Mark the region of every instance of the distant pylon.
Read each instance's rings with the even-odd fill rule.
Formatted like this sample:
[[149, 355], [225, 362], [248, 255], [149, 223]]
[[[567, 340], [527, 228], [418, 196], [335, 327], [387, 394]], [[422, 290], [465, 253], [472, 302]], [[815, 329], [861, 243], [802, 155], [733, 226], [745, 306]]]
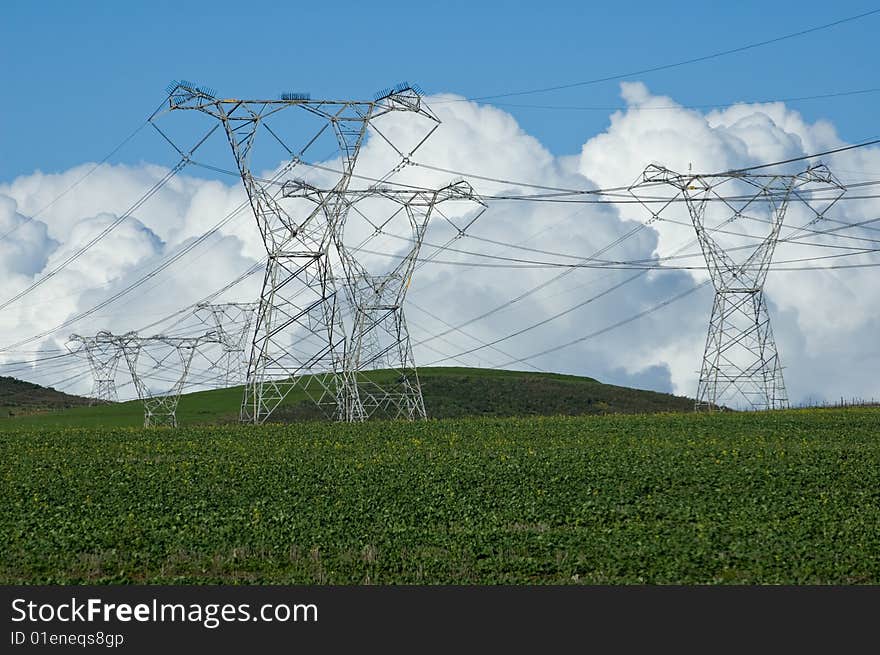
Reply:
[[[117, 338], [128, 365], [138, 395], [144, 405], [144, 427], [156, 427], [160, 426], [177, 427], [176, 409], [190, 369], [193, 358], [198, 348], [207, 343], [220, 343], [220, 337], [215, 332], [196, 337], [181, 338], [158, 335], [147, 337], [139, 337], [136, 333], [130, 332]], [[160, 391], [154, 390], [147, 382], [151, 377], [165, 383]], [[170, 378], [159, 378], [160, 375], [171, 376]], [[171, 387], [166, 386], [170, 382]]]
[[224, 371], [224, 386], [228, 387], [243, 384], [246, 379], [246, 351], [250, 338], [250, 329], [257, 303], [223, 303], [217, 304], [199, 303], [194, 312], [208, 328], [216, 332], [220, 340], [222, 348], [222, 355], [215, 365]]
[[118, 339], [108, 331], [99, 331], [94, 337], [86, 337], [75, 334], [70, 336], [66, 346], [71, 353], [87, 359], [93, 376], [93, 387], [90, 398], [90, 405], [118, 402], [118, 397], [115, 382], [119, 362], [122, 356], [122, 352]]
[[[695, 406], [696, 410], [744, 409], [761, 410], [787, 408], [789, 403], [780, 357], [775, 342], [763, 289], [787, 210], [794, 201], [809, 211], [810, 219], [802, 229], [821, 220], [827, 210], [841, 198], [846, 189], [824, 165], [813, 166], [798, 174], [758, 174], [745, 170], [714, 174], [677, 173], [658, 165], [651, 165], [644, 171], [640, 183], [631, 189], [638, 198], [637, 186], [656, 189], [659, 183], [674, 187], [675, 195], [659, 209], [645, 204], [657, 219], [664, 220], [660, 213], [677, 201], [685, 201], [715, 289], [715, 296], [704, 350]], [[764, 224], [763, 233], [751, 239], [731, 229], [733, 223], [741, 224], [747, 220]], [[718, 240], [723, 234], [741, 239], [738, 246], [722, 246]], [[822, 208], [818, 210], [811, 193], [819, 188], [823, 191]]]

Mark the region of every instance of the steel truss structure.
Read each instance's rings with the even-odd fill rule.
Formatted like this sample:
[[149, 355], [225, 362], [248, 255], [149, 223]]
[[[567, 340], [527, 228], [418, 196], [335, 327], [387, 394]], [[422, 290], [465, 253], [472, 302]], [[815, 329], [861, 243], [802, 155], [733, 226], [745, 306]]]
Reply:
[[115, 382], [122, 351], [118, 338], [107, 331], [99, 331], [95, 336], [86, 337], [75, 334], [71, 335], [66, 345], [67, 349], [73, 354], [87, 359], [93, 378], [93, 387], [90, 398], [90, 405], [111, 403], [119, 401]]
[[211, 361], [211, 368], [218, 368], [224, 372], [224, 386], [228, 387], [245, 383], [247, 370], [246, 349], [250, 339], [250, 330], [254, 314], [258, 306], [258, 303], [199, 303], [193, 313], [212, 331], [216, 333], [222, 346], [220, 357]]
[[[479, 208], [476, 214], [467, 213], [468, 221], [464, 228], [454, 227], [461, 233], [485, 211], [486, 205], [467, 181], [458, 181], [438, 189], [398, 189], [376, 186], [361, 190], [347, 189], [341, 198], [334, 200], [335, 189], [319, 189], [299, 180], [284, 183], [283, 196], [309, 199], [318, 208], [335, 207], [342, 204], [369, 223], [373, 232], [356, 247], [349, 246], [344, 239], [345, 213], [337, 223], [333, 237], [340, 256], [350, 320], [345, 328], [349, 338], [344, 370], [352, 383], [339, 406], [341, 421], [359, 421], [378, 415], [386, 418], [425, 419], [426, 413], [404, 313], [404, 302], [430, 220], [440, 204], [464, 201]], [[397, 264], [390, 269], [379, 272], [359, 258], [359, 251], [384, 232], [395, 219], [403, 216], [408, 233], [408, 243]], [[361, 204], [372, 204], [369, 208], [361, 210]], [[368, 373], [380, 368], [384, 373]]]
[[[264, 423], [294, 388], [301, 390], [329, 417], [347, 421], [363, 420], [380, 408], [402, 418], [420, 418], [425, 412], [401, 306], [427, 223], [436, 203], [454, 197], [474, 199], [473, 190], [458, 184], [436, 190], [416, 189], [408, 197], [373, 187], [350, 191], [354, 169], [369, 128], [394, 150], [399, 163], [384, 177], [385, 181], [410, 164], [412, 155], [439, 126], [439, 119], [424, 105], [419, 88], [407, 83], [383, 91], [372, 101], [336, 100], [311, 100], [307, 94], [283, 94], [279, 100], [219, 99], [212, 91], [189, 82], [175, 82], [169, 88], [169, 111], [195, 110], [216, 119], [224, 129], [268, 255], [268, 259], [258, 307], [241, 412], [242, 422]], [[345, 246], [345, 222], [351, 208], [369, 198], [391, 201], [410, 218], [411, 233], [416, 242], [399, 266], [385, 277], [371, 276], [355, 257], [356, 249]], [[336, 183], [322, 191], [301, 185], [291, 175], [320, 136], [333, 135], [339, 157], [332, 170]], [[376, 119], [400, 112], [421, 116], [429, 126], [420, 140], [404, 149], [376, 127]], [[268, 124], [283, 112], [292, 109], [304, 112], [319, 125], [299, 150], [289, 147]], [[281, 144], [289, 159], [271, 180], [260, 178], [251, 172], [251, 157], [258, 132], [271, 142]], [[362, 374], [366, 366], [385, 366], [393, 368], [394, 381], [387, 390]], [[340, 279], [333, 266], [342, 266], [344, 293], [340, 293]], [[344, 321], [346, 298], [353, 320]], [[301, 212], [305, 199], [314, 203]]]
[[[218, 333], [207, 333], [201, 336], [184, 338], [159, 335], [141, 337], [131, 332], [117, 338], [127, 363], [139, 397], [144, 404], [145, 418], [144, 423], [145, 427], [157, 427], [162, 426], [177, 427], [176, 410], [196, 351], [202, 346], [209, 343], [222, 343]], [[146, 382], [151, 378], [170, 384], [165, 390], [156, 392]], [[172, 376], [168, 378], [159, 378], [157, 373]]]
[[[843, 196], [846, 189], [824, 165], [812, 166], [798, 174], [758, 174], [746, 171], [734, 171], [718, 174], [677, 173], [661, 166], [651, 165], [644, 172], [639, 183], [629, 190], [638, 198], [644, 189], [667, 185], [674, 189], [674, 196], [659, 210], [646, 205], [657, 220], [662, 220], [661, 212], [675, 201], [683, 200], [687, 207], [715, 290], [694, 408], [709, 411], [736, 408], [759, 410], [787, 408], [788, 398], [783, 377], [783, 369], [773, 334], [763, 289], [787, 210], [793, 202], [802, 206], [811, 217], [801, 230], [821, 220], [827, 210]], [[726, 248], [718, 241], [722, 233], [746, 236], [732, 232], [730, 225], [747, 219], [764, 224], [763, 234], [757, 236], [758, 242]], [[811, 187], [836, 192], [821, 208], [814, 207], [810, 197]]]

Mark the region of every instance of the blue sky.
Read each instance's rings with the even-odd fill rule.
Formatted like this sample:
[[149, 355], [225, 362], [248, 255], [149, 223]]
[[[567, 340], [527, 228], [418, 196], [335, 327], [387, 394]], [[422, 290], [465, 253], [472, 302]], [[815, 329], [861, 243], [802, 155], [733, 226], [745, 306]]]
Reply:
[[[683, 60], [767, 39], [874, 9], [869, 2], [605, 3], [565, 2], [414, 2], [250, 3], [217, 1], [209, 2], [4, 2], [0, 34], [0, 87], [5, 101], [0, 129], [0, 182], [39, 170], [50, 172], [101, 159], [145, 118], [162, 99], [164, 86], [172, 79], [184, 78], [210, 85], [223, 94], [273, 97], [285, 90], [305, 90], [314, 96], [369, 97], [376, 90], [402, 80], [417, 81], [428, 93], [446, 91], [476, 97], [575, 82]], [[797, 97], [878, 87], [876, 44], [880, 14], [816, 33], [705, 62], [638, 76], [654, 93], [669, 95], [685, 105]], [[556, 154], [577, 153], [582, 143], [606, 127], [610, 111], [516, 107], [511, 104], [604, 107], [620, 105], [618, 81], [490, 101], [513, 113], [524, 129]], [[847, 141], [856, 141], [877, 134], [876, 108], [880, 92], [789, 103], [808, 119], [829, 118]], [[168, 149], [153, 136], [142, 135], [125, 147], [112, 161], [168, 161]]]

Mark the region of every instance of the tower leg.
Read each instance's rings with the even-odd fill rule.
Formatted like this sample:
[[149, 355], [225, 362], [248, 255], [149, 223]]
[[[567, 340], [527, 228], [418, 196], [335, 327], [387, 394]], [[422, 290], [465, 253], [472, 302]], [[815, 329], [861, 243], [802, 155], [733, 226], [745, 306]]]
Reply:
[[776, 348], [763, 290], [716, 292], [705, 346], [695, 409], [712, 411], [740, 406], [757, 410], [786, 408], [788, 404], [779, 356]]
[[426, 419], [426, 413], [406, 322], [402, 307], [383, 303], [381, 294], [364, 301], [358, 309], [359, 319], [355, 328], [353, 343], [355, 359], [349, 366], [357, 372], [358, 392], [365, 417], [378, 417], [409, 420]]
[[395, 314], [397, 329], [398, 353], [401, 364], [400, 372], [401, 376], [398, 381], [399, 392], [401, 399], [400, 407], [402, 411], [402, 417], [411, 420], [423, 420], [427, 418], [423, 397], [404, 313], [402, 306]]
[[337, 393], [346, 385], [337, 379], [342, 368], [345, 346], [345, 337], [335, 300], [336, 294], [324, 253], [317, 252], [295, 257], [274, 256], [269, 258], [256, 319], [256, 324], [240, 416], [242, 422], [258, 424], [265, 422], [295, 388], [315, 403], [327, 417], [332, 418], [338, 415]]

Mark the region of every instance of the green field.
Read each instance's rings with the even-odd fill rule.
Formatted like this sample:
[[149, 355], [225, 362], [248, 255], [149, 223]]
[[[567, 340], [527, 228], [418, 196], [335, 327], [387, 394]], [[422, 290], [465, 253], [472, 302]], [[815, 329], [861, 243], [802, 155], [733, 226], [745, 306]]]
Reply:
[[0, 433], [0, 507], [0, 583], [277, 583], [281, 584], [440, 583], [708, 583], [880, 584], [880, 410], [851, 409], [708, 415], [682, 414], [450, 419], [416, 424], [380, 422], [350, 425], [311, 422], [262, 427], [222, 426], [185, 427], [175, 431], [128, 428], [19, 428]]

